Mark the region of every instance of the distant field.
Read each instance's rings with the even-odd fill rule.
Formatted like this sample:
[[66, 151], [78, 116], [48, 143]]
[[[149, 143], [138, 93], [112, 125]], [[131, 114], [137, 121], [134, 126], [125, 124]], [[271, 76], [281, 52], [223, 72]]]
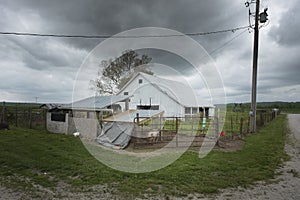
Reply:
[[286, 122], [285, 115], [281, 115], [276, 120], [269, 124], [258, 133], [248, 136], [245, 140], [245, 144], [242, 150], [235, 152], [227, 153], [215, 150], [203, 159], [198, 159], [198, 152], [188, 151], [182, 157], [169, 166], [154, 172], [138, 174], [132, 174], [116, 171], [102, 164], [92, 157], [84, 147], [79, 138], [64, 135], [54, 134], [50, 134], [46, 131], [38, 130], [15, 128], [8, 131], [0, 131], [0, 183], [7, 187], [28, 192], [34, 195], [39, 185], [54, 191], [58, 184], [64, 183], [70, 185], [78, 191], [82, 190], [83, 186], [91, 186], [99, 184], [107, 184], [110, 188], [115, 188], [118, 195], [123, 196], [139, 196], [145, 193], [152, 195], [157, 195], [158, 190], [164, 195], [184, 196], [190, 193], [211, 193], [227, 187], [246, 186], [260, 180], [267, 180], [275, 177], [275, 170], [287, 157], [284, 151], [284, 147], [286, 136]]

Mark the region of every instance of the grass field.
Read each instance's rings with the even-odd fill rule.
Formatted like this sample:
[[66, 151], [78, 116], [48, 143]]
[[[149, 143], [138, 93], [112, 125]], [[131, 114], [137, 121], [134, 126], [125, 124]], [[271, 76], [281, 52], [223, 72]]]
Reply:
[[284, 147], [286, 136], [286, 119], [285, 115], [280, 115], [279, 117], [256, 134], [251, 135], [245, 138], [245, 144], [242, 150], [235, 152], [223, 152], [215, 150], [203, 159], [199, 159], [196, 152], [188, 151], [179, 159], [169, 166], [154, 172], [139, 174], [133, 174], [116, 171], [102, 164], [92, 157], [84, 147], [80, 139], [70, 136], [54, 134], [50, 134], [45, 131], [27, 129], [13, 128], [8, 131], [0, 131], [0, 178], [1, 184], [14, 189], [30, 191], [34, 192], [34, 185], [40, 185], [46, 188], [53, 189], [61, 182], [68, 184], [79, 190], [84, 186], [90, 186], [98, 184], [104, 184], [117, 189], [118, 195], [125, 196], [138, 196], [145, 193], [156, 194], [159, 189], [161, 193], [168, 195], [183, 196], [189, 193], [211, 193], [216, 192], [221, 188], [242, 186], [246, 186], [260, 180], [267, 180], [275, 177], [275, 169], [278, 168], [287, 157], [284, 151]]

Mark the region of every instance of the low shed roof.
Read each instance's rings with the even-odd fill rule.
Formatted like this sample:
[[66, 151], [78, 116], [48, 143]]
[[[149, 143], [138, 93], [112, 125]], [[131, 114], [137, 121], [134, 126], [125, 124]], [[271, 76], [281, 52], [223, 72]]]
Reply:
[[61, 109], [65, 109], [82, 110], [97, 110], [106, 108], [106, 107], [114, 104], [120, 102], [124, 101], [130, 97], [131, 96], [115, 95], [111, 95], [109, 96], [94, 96], [77, 101], [73, 102], [74, 103], [67, 104], [61, 107]]
[[137, 115], [138, 114], [140, 118], [140, 122], [141, 122], [150, 118], [156, 117], [163, 114], [164, 112], [165, 111], [157, 110], [130, 110], [126, 111], [117, 115], [112, 116], [103, 120], [103, 121], [108, 122], [113, 122], [111, 121], [120, 122], [133, 122]]

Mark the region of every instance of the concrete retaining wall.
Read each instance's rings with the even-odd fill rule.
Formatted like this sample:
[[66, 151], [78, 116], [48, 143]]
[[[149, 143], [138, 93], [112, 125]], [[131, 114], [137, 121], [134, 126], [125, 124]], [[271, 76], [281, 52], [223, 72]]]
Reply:
[[70, 117], [68, 121], [68, 128], [66, 133], [69, 134], [73, 134], [77, 129], [80, 133], [80, 137], [82, 137], [88, 139], [96, 139], [96, 137], [100, 134], [101, 130], [100, 126], [97, 120], [96, 119], [78, 118], [72, 118]]
[[68, 125], [68, 114], [66, 114], [66, 120], [65, 122], [51, 121], [51, 113], [48, 112], [47, 115], [47, 129], [49, 132], [56, 133], [67, 133]]

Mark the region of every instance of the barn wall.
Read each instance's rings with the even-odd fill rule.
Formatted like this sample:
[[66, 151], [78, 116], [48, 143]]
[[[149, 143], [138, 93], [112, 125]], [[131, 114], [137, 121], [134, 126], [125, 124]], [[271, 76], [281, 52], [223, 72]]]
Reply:
[[[134, 96], [130, 100], [129, 109], [136, 109], [136, 105], [150, 105], [150, 97], [151, 99], [151, 105], [160, 105], [159, 110], [165, 111], [164, 116], [176, 116], [185, 117], [185, 108], [176, 102], [176, 101], [180, 102], [180, 96], [175, 95], [181, 95], [176, 93], [166, 86], [159, 84], [161, 83], [157, 83], [162, 90], [167, 91], [173, 97], [171, 98], [166, 94], [159, 89], [154, 86], [150, 83], [142, 76], [138, 75], [118, 94], [122, 95], [126, 94]], [[210, 108], [209, 111], [209, 116], [214, 115], [214, 110]], [[199, 109], [196, 113], [191, 110], [190, 115], [199, 113]], [[123, 111], [125, 108], [124, 104], [121, 104]], [[190, 98], [194, 98], [192, 94]], [[198, 107], [194, 107], [197, 109], [202, 106]], [[142, 84], [140, 81], [141, 78]], [[191, 93], [193, 92], [191, 89]]]
[[[120, 92], [120, 95], [125, 95], [125, 93], [128, 93], [128, 95], [131, 95], [135, 93], [135, 90], [146, 83], [147, 83], [149, 82], [140, 75], [138, 75], [129, 85]], [[139, 79], [142, 79], [142, 83], [139, 83]]]
[[[184, 107], [177, 103], [167, 95], [152, 85], [145, 79], [144, 79], [141, 75], [137, 76], [135, 80], [134, 80], [123, 90], [121, 94], [124, 94], [124, 92], [128, 92], [128, 95], [133, 95], [133, 96], [130, 101], [129, 108], [130, 109], [136, 109], [137, 105], [150, 105], [150, 101], [151, 101], [151, 105], [159, 105], [159, 109], [165, 111], [164, 116], [183, 116], [184, 114]], [[139, 83], [139, 79], [143, 79], [142, 83]], [[122, 109], [124, 109], [123, 106], [122, 104]]]

